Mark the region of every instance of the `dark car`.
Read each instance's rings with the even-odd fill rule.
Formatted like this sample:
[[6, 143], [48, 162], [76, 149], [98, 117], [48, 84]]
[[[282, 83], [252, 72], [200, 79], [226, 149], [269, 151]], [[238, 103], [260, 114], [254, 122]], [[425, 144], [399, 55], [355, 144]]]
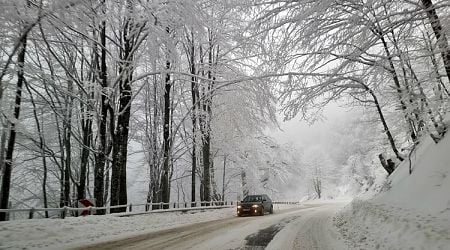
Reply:
[[264, 215], [265, 212], [269, 212], [271, 215], [273, 212], [273, 206], [272, 201], [267, 195], [263, 194], [259, 195], [249, 195], [244, 198], [239, 204], [238, 202], [237, 211], [237, 215], [239, 216], [246, 215]]

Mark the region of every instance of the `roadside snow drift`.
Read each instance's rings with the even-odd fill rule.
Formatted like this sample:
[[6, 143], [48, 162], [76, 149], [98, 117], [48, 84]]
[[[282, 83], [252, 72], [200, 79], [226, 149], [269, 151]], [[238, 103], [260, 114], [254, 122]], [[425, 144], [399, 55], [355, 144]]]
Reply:
[[409, 176], [409, 159], [403, 161], [386, 182], [385, 187], [386, 191], [369, 200], [355, 200], [333, 219], [335, 224], [351, 248], [366, 249], [450, 249], [450, 135], [448, 135], [437, 144], [428, 138], [421, 142], [411, 157], [412, 174]]
[[71, 217], [64, 219], [42, 219], [9, 221], [0, 223], [0, 249], [65, 249], [105, 241], [119, 239], [183, 225], [225, 218], [235, 216], [235, 208], [226, 208], [222, 209], [202, 210], [195, 210], [184, 212], [151, 213], [127, 217], [120, 217], [112, 215], [79, 217]]
[[[67, 249], [122, 239], [167, 229], [175, 228], [184, 225], [236, 217], [236, 207], [229, 207], [231, 208], [180, 211], [140, 214], [131, 216], [121, 217], [113, 215], [78, 217], [69, 217], [65, 219], [46, 219], [18, 220], [3, 222], [0, 223], [0, 249]], [[275, 212], [282, 210], [294, 208], [302, 205], [277, 205], [274, 206]]]

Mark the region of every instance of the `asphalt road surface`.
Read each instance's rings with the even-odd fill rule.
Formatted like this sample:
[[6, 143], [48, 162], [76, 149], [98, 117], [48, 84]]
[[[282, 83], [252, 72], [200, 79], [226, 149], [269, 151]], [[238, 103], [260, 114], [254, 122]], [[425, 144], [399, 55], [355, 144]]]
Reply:
[[237, 217], [192, 224], [123, 239], [115, 241], [106, 242], [80, 248], [79, 249], [170, 249], [325, 249], [338, 250], [347, 248], [332, 225], [332, 218], [335, 212], [344, 206], [344, 202], [324, 204], [305, 205], [301, 207], [284, 210], [275, 210], [275, 214], [266, 214], [265, 216]]

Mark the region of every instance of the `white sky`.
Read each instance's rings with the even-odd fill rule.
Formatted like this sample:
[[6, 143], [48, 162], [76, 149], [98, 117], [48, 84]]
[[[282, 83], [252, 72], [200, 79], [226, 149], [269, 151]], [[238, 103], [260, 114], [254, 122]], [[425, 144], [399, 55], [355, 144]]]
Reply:
[[340, 123], [346, 117], [350, 115], [346, 108], [341, 107], [335, 103], [330, 103], [325, 109], [323, 115], [326, 118], [322, 121], [318, 121], [312, 125], [310, 125], [304, 121], [301, 121], [299, 117], [297, 117], [289, 121], [284, 122], [280, 118], [280, 126], [282, 131], [274, 129], [268, 132], [271, 136], [275, 138], [278, 142], [282, 144], [289, 143], [293, 145], [298, 147], [307, 145], [312, 144], [318, 144], [318, 142], [322, 140], [326, 140], [325, 136], [327, 131], [333, 124]]

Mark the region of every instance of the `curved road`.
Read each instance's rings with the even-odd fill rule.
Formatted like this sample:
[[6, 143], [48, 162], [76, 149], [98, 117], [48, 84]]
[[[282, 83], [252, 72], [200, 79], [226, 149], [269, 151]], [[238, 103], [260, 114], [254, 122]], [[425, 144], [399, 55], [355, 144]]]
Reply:
[[339, 238], [339, 234], [335, 231], [331, 220], [335, 212], [344, 206], [344, 203], [330, 203], [328, 204], [321, 204], [307, 205], [297, 208], [276, 211], [270, 215], [250, 217], [235, 217], [187, 225], [165, 230], [158, 231], [134, 237], [83, 247], [78, 249], [179, 249], [331, 249], [335, 250], [348, 248]]

